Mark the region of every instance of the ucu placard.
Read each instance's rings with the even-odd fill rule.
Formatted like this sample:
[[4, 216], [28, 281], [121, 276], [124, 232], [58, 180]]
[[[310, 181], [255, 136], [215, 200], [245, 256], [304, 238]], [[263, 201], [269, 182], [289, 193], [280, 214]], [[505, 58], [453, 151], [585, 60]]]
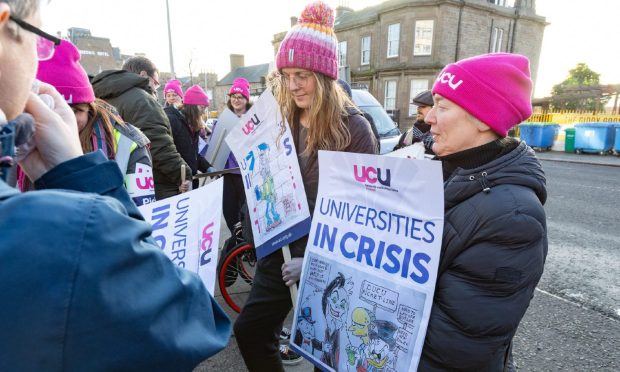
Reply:
[[258, 117], [255, 113], [246, 123], [242, 125], [242, 130], [245, 135], [249, 135], [251, 133], [259, 126], [261, 122]]
[[390, 169], [385, 169], [377, 168], [369, 166], [362, 166], [354, 165], [353, 167], [355, 179], [360, 182], [374, 184], [378, 182], [382, 185], [387, 186], [391, 186], [391, 174]]

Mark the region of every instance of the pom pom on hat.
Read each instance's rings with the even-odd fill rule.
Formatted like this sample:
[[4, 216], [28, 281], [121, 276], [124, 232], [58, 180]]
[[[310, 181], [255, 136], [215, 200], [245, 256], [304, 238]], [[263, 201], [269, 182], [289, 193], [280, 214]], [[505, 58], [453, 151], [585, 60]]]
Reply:
[[183, 103], [189, 105], [202, 105], [209, 106], [209, 101], [208, 97], [202, 88], [198, 85], [193, 85], [192, 87], [188, 88], [183, 99]]
[[432, 93], [440, 95], [455, 103], [485, 124], [502, 137], [506, 136], [509, 129], [530, 117], [532, 113], [531, 99], [532, 91], [532, 82], [530, 76], [529, 60], [525, 56], [507, 53], [491, 53], [464, 59], [446, 66], [439, 75], [432, 88]]
[[280, 45], [276, 60], [276, 65], [278, 70], [285, 68], [299, 68], [320, 73], [334, 80], [338, 79], [337, 43], [337, 39], [333, 29], [334, 23], [334, 12], [327, 4], [318, 1], [306, 6], [301, 15], [298, 22], [287, 34]]
[[55, 87], [68, 104], [90, 103], [95, 101], [95, 95], [87, 74], [83, 67], [79, 64], [80, 56], [78, 49], [70, 42], [66, 40], [61, 40], [61, 42], [56, 48], [53, 57], [48, 60], [39, 62], [36, 78]]

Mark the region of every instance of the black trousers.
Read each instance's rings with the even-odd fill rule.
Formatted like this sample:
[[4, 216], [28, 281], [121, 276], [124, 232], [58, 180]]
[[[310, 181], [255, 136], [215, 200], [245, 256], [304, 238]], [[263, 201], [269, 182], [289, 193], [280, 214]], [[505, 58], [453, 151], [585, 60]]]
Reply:
[[240, 221], [240, 212], [242, 207], [246, 200], [242, 176], [237, 174], [224, 174], [223, 197], [223, 214], [229, 231], [233, 234], [234, 225]]
[[252, 288], [247, 301], [234, 325], [234, 331], [240, 351], [247, 367], [250, 372], [262, 372], [267, 371], [280, 372], [284, 371], [279, 352], [279, 336], [285, 319], [292, 307], [292, 301], [290, 295], [290, 289], [283, 283], [281, 267], [283, 263], [282, 252], [279, 250], [259, 261], [257, 267]]

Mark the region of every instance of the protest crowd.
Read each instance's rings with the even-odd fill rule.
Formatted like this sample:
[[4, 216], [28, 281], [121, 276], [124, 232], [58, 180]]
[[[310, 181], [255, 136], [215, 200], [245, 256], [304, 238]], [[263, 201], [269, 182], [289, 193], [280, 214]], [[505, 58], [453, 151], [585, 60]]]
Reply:
[[[506, 134], [532, 114], [529, 60], [519, 54], [497, 53], [476, 56], [445, 65], [431, 89], [413, 98], [419, 109], [416, 124], [403, 134], [394, 150], [403, 151], [422, 145], [425, 160], [379, 155], [376, 128], [351, 99], [349, 85], [339, 78], [333, 10], [321, 0], [307, 5], [280, 45], [265, 97], [252, 102], [248, 80], [239, 77], [231, 86], [226, 107], [214, 127], [207, 129], [202, 118], [210, 103], [206, 92], [197, 84], [184, 91], [178, 79], [165, 82], [165, 101], [160, 103], [155, 94], [160, 85], [158, 68], [146, 57], [131, 57], [122, 68], [88, 76], [81, 66], [78, 48], [41, 30], [40, 0], [0, 0], [0, 251], [3, 304], [0, 308], [0, 371], [190, 370], [227, 347], [233, 334], [249, 371], [284, 371], [284, 365], [308, 359], [320, 370], [396, 371], [513, 371], [512, 340], [541, 277], [547, 252], [545, 174], [531, 147]], [[249, 295], [234, 325], [214, 297], [213, 288], [200, 276], [164, 253], [164, 246], [179, 247], [186, 239], [167, 241], [154, 231], [164, 225], [162, 201], [178, 209], [172, 223], [178, 238], [183, 230], [189, 196], [203, 188], [201, 174], [223, 171], [220, 214], [232, 234], [255, 246], [258, 259]], [[366, 185], [359, 199], [346, 201], [327, 190], [351, 159], [356, 159], [355, 178]], [[213, 147], [213, 138], [234, 123], [225, 140], [230, 147], [222, 168], [208, 162], [201, 142]], [[201, 264], [209, 262], [211, 234], [201, 227]], [[280, 169], [291, 170], [291, 195], [281, 195], [282, 184], [275, 174]], [[436, 199], [428, 215], [420, 215], [413, 203]], [[324, 279], [312, 275], [318, 261], [333, 268]], [[370, 204], [377, 194], [390, 195], [383, 205]], [[265, 108], [275, 107], [273, 121], [262, 120]], [[274, 143], [262, 139], [244, 147], [259, 132]], [[293, 325], [283, 324], [293, 310]], [[153, 204], [151, 221], [144, 213]], [[403, 294], [387, 300], [391, 292]]]

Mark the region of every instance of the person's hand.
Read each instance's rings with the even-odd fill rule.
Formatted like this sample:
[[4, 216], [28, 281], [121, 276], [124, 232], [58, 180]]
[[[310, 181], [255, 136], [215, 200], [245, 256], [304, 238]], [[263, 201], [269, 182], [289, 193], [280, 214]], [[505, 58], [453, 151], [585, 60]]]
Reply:
[[303, 258], [292, 258], [291, 261], [284, 263], [281, 268], [282, 270], [282, 276], [286, 286], [290, 287], [296, 283], [300, 278], [303, 260]]
[[52, 99], [54, 108], [52, 109], [36, 94], [31, 92], [26, 105], [25, 112], [33, 116], [36, 125], [35, 134], [35, 141], [36, 148], [19, 164], [31, 180], [36, 180], [56, 166], [62, 163], [75, 158], [83, 154], [79, 138], [75, 115], [60, 94], [50, 84], [40, 83], [39, 94], [48, 95]]
[[179, 191], [182, 193], [186, 193], [185, 192], [189, 191], [190, 186], [191, 182], [189, 180], [185, 180], [179, 187]]
[[322, 345], [322, 351], [326, 353], [330, 353], [331, 351], [332, 345], [330, 343], [324, 342]]

